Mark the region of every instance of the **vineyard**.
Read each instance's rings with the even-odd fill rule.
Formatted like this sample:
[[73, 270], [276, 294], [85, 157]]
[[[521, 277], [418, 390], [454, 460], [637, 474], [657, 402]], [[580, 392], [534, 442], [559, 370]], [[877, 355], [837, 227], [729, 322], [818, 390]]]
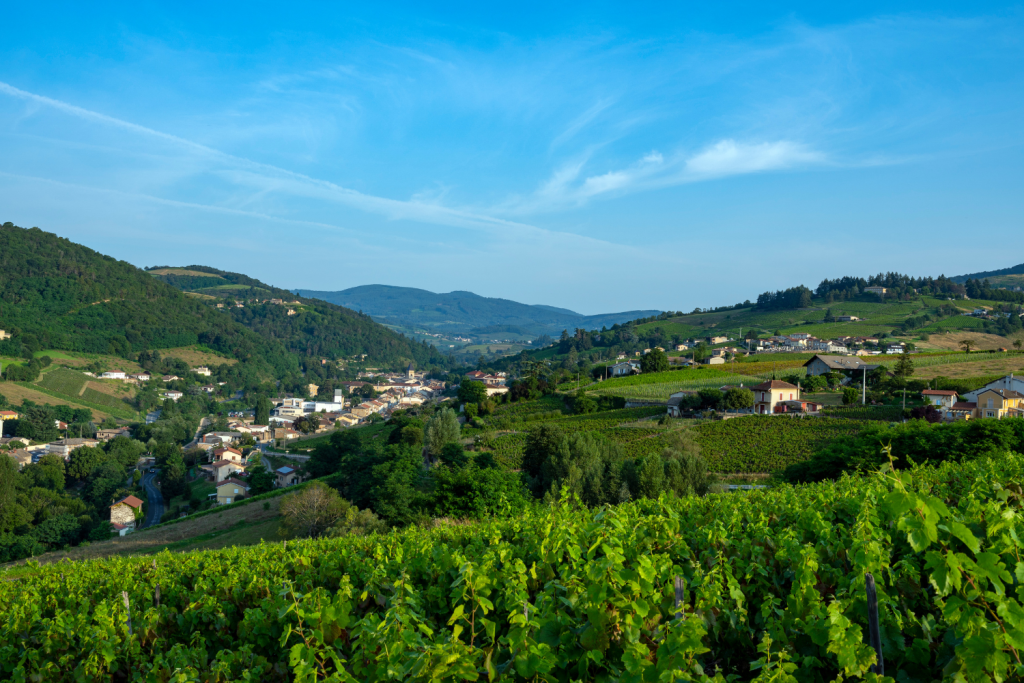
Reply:
[[37, 383], [43, 387], [68, 396], [79, 396], [83, 390], [89, 377], [79, 372], [61, 367], [57, 367], [42, 374]]
[[818, 680], [866, 677], [877, 656], [867, 641], [866, 573], [877, 583], [877, 612], [887, 680], [1021, 680], [1024, 614], [1020, 585], [1024, 578], [1024, 523], [1019, 513], [1024, 456], [1008, 456], [820, 484], [758, 492], [642, 501], [590, 511], [564, 503], [510, 519], [314, 541], [302, 541], [146, 558], [121, 558], [32, 568], [32, 576], [0, 583], [0, 678], [22, 681], [446, 681], [725, 681]]
[[749, 472], [778, 472], [793, 464], [808, 459], [818, 447], [832, 440], [856, 434], [861, 427], [856, 422], [821, 418], [792, 418], [773, 416], [750, 416], [728, 420], [704, 422], [692, 428], [695, 439], [701, 447], [701, 454], [711, 471], [722, 473]]

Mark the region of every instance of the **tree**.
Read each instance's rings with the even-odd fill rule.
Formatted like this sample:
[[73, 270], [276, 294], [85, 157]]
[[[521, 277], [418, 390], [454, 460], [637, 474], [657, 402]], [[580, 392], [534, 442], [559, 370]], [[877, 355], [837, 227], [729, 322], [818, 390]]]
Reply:
[[752, 408], [754, 404], [754, 394], [750, 389], [733, 387], [727, 390], [723, 398], [722, 405], [728, 410], [739, 410]]
[[461, 427], [458, 422], [458, 418], [453, 410], [449, 408], [444, 408], [431, 417], [424, 427], [424, 442], [429, 454], [436, 456], [440, 454], [446, 444], [460, 441]]
[[912, 359], [908, 353], [902, 353], [899, 356], [893, 370], [894, 375], [901, 387], [906, 386], [907, 382], [914, 372], [914, 367]]
[[706, 409], [712, 409], [716, 410], [721, 407], [723, 396], [722, 392], [718, 389], [711, 387], [706, 387], [697, 391], [701, 401], [701, 408]]
[[53, 548], [58, 548], [76, 543], [79, 539], [81, 534], [81, 524], [75, 516], [69, 513], [62, 513], [46, 520], [31, 530], [31, 535], [38, 541]]
[[972, 352], [970, 351], [977, 346], [976, 342], [970, 339], [964, 339], [959, 342], [959, 346], [968, 354]]
[[256, 402], [254, 414], [254, 420], [253, 424], [258, 425], [269, 425], [270, 401], [264, 396], [260, 396]]
[[1019, 352], [1021, 349], [1024, 344], [1021, 339], [1018, 339], [1013, 342], [1013, 345]]
[[849, 405], [854, 404], [860, 399], [860, 391], [852, 387], [844, 387], [842, 391], [842, 401], [844, 405]]
[[443, 447], [439, 455], [440, 461], [446, 465], [453, 468], [460, 468], [465, 466], [469, 461], [469, 459], [459, 442], [450, 442]]
[[83, 480], [102, 462], [108, 459], [108, 455], [101, 448], [84, 446], [74, 450], [70, 455], [66, 471], [67, 475], [76, 480]]
[[487, 399], [487, 395], [486, 386], [481, 382], [469, 380], [465, 380], [460, 384], [457, 395], [460, 402], [465, 403], [479, 403]]
[[693, 360], [698, 363], [705, 359], [710, 353], [710, 351], [706, 343], [702, 341], [703, 342], [698, 343], [693, 352]]
[[649, 353], [644, 355], [641, 359], [641, 372], [646, 373], [663, 372], [669, 370], [669, 363], [666, 354], [658, 348], [654, 348]]
[[29, 481], [31, 486], [43, 488], [58, 492], [64, 491], [65, 485], [65, 462], [63, 458], [55, 454], [46, 454], [38, 462], [25, 466], [22, 471], [22, 475]]
[[52, 410], [47, 406], [32, 406], [22, 411], [17, 424], [16, 435], [25, 437], [35, 441], [53, 441], [60, 436], [55, 424], [56, 419]]
[[280, 509], [283, 518], [283, 527], [294, 536], [316, 538], [322, 535], [339, 520], [343, 518], [352, 504], [340, 498], [339, 493], [322, 482], [313, 481], [300, 492], [287, 496], [281, 504]]
[[248, 480], [250, 487], [250, 494], [255, 496], [263, 493], [267, 493], [273, 490], [275, 481], [274, 475], [266, 468], [261, 459], [255, 464], [248, 469]]
[[180, 450], [176, 448], [167, 457], [162, 468], [161, 475], [162, 480], [161, 485], [161, 492], [165, 500], [169, 500], [185, 492], [187, 488], [187, 484], [185, 478], [186, 470]]

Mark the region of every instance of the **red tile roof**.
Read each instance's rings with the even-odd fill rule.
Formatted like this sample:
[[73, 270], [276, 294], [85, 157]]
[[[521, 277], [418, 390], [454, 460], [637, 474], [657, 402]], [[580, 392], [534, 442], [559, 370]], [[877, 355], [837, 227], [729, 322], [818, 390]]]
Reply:
[[249, 489], [249, 484], [240, 480], [233, 478], [228, 478], [216, 484], [216, 487], [219, 488], [226, 485], [233, 485], [241, 487], [247, 490]]
[[798, 387], [789, 383], [779, 380], [770, 380], [754, 386], [750, 388], [753, 390], [762, 390], [785, 389], [797, 389]]
[[955, 396], [958, 392], [951, 390], [932, 390], [928, 389], [921, 392], [924, 395], [949, 396]]
[[957, 402], [952, 405], [952, 410], [960, 410], [964, 411], [969, 410], [973, 410], [977, 408], [977, 402]]
[[233, 465], [237, 466], [242, 467], [241, 463], [224, 459], [212, 463], [211, 466], [217, 468], [222, 467], [228, 465]]
[[110, 507], [113, 507], [122, 503], [134, 508], [141, 508], [143, 501], [132, 495], [130, 495], [112, 504]]

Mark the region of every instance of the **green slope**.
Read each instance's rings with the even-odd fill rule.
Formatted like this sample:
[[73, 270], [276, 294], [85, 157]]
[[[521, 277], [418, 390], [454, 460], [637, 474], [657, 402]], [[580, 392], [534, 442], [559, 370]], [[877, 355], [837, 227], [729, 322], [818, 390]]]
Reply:
[[[306, 356], [348, 357], [365, 353], [374, 364], [395, 365], [412, 361], [420, 367], [436, 366], [447, 367], [452, 361], [429, 344], [418, 343], [375, 322], [369, 316], [323, 300], [298, 297], [287, 290], [272, 286], [243, 274], [224, 271], [205, 266], [193, 265], [185, 268], [150, 268], [151, 276], [182, 290], [217, 297], [226, 302], [245, 301], [245, 307], [226, 306], [223, 310], [240, 324], [266, 338], [277, 340], [294, 353]], [[287, 302], [299, 301], [299, 305], [268, 304], [267, 299], [280, 299]], [[162, 272], [168, 270], [207, 274], [206, 276], [186, 275]], [[217, 302], [207, 300], [205, 305], [212, 306]], [[291, 309], [296, 315], [287, 315]]]

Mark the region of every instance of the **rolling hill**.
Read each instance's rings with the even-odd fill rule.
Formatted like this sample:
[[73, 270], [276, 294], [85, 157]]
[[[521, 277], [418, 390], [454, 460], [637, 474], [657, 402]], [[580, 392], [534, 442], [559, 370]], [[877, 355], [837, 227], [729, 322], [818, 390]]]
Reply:
[[[225, 303], [224, 311], [238, 323], [262, 336], [282, 343], [289, 351], [304, 356], [340, 358], [366, 353], [374, 364], [393, 365], [414, 361], [420, 367], [449, 365], [452, 361], [431, 345], [416, 342], [377, 323], [368, 315], [322, 300], [300, 296], [244, 275], [199, 265], [192, 265], [182, 268], [160, 267], [146, 269], [150, 276], [192, 295]], [[234, 306], [234, 301], [246, 301], [243, 307]], [[271, 303], [275, 298], [288, 305]]]
[[319, 299], [364, 312], [377, 321], [401, 328], [465, 335], [485, 335], [503, 332], [533, 338], [546, 334], [556, 336], [564, 329], [599, 328], [657, 314], [658, 311], [641, 310], [586, 316], [567, 309], [543, 305], [528, 305], [505, 299], [485, 297], [466, 291], [436, 293], [420, 289], [382, 285], [366, 285], [335, 292], [294, 289], [301, 296]]
[[1020, 264], [1015, 266], [1007, 268], [989, 271], [980, 272], [957, 276], [950, 278], [956, 282], [963, 283], [969, 280], [988, 280], [992, 286], [1001, 287], [1012, 287], [1024, 285], [1024, 264]]
[[37, 228], [23, 229], [8, 222], [0, 226], [0, 328], [14, 336], [0, 343], [0, 356], [26, 358], [43, 348], [133, 358], [141, 351], [202, 345], [242, 362], [248, 374], [269, 378], [298, 374], [303, 357], [342, 357], [365, 353], [379, 365], [396, 365], [413, 361], [422, 366], [449, 363], [448, 359], [431, 346], [414, 342], [372, 321], [369, 317], [319, 300], [304, 300], [291, 308], [298, 314], [288, 315], [286, 306], [266, 304], [218, 309], [208, 286], [202, 296], [190, 295], [182, 285], [213, 282], [216, 294], [257, 292], [262, 296], [295, 296], [245, 276], [196, 266], [188, 269], [163, 269], [163, 274], [153, 274]]

